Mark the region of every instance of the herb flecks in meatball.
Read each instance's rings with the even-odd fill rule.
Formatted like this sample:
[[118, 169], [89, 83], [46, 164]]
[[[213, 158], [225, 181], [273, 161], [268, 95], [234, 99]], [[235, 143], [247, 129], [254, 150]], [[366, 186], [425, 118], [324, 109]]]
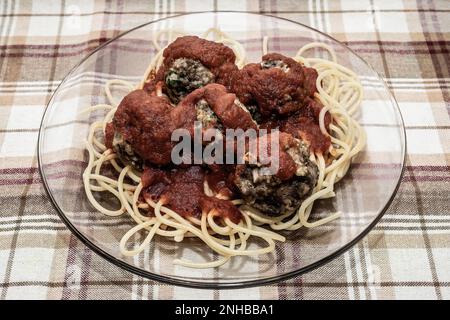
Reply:
[[252, 165], [253, 164], [238, 165], [236, 170], [234, 182], [240, 192], [245, 203], [265, 214], [275, 216], [291, 213], [298, 209], [302, 202], [312, 191], [317, 181], [318, 173], [317, 166], [309, 160], [309, 151], [307, 145], [300, 140], [296, 139], [289, 135], [282, 133], [280, 137], [280, 167], [277, 174], [269, 175], [265, 174], [264, 167], [259, 163]]
[[[257, 125], [252, 118], [250, 112], [237, 99], [235, 94], [229, 93], [223, 85], [215, 84], [209, 84], [192, 92], [183, 99], [175, 109], [178, 109], [182, 112], [191, 112], [192, 109], [196, 109], [196, 120], [201, 120], [205, 130], [212, 125], [217, 128], [215, 125], [220, 123], [225, 128], [239, 129], [246, 130], [250, 128], [256, 129]], [[210, 124], [206, 126], [206, 128], [204, 124]]]
[[239, 101], [240, 100], [236, 98], [234, 101], [234, 104], [244, 111], [251, 115], [250, 111], [244, 104]]
[[167, 71], [165, 75], [166, 92], [173, 103], [177, 103], [186, 95], [194, 90], [204, 86], [209, 83], [214, 82], [215, 78], [213, 73], [200, 62], [192, 59], [184, 58], [180, 58], [175, 60]]
[[281, 60], [265, 60], [261, 62], [261, 68], [263, 69], [276, 68], [280, 69], [284, 72], [286, 73], [287, 72], [290, 70], [289, 66], [284, 62]]
[[211, 108], [207, 101], [204, 99], [200, 99], [195, 105], [196, 112], [197, 116], [197, 121], [201, 121], [203, 128], [215, 128], [221, 131], [224, 129], [222, 124], [220, 120]]
[[[229, 88], [233, 74], [238, 70], [235, 64], [236, 57], [232, 49], [223, 44], [193, 36], [184, 36], [178, 38], [165, 49], [163, 53], [163, 63], [157, 71], [145, 81], [144, 90], [150, 93], [154, 92], [157, 88], [157, 84], [162, 81], [164, 85], [162, 89], [163, 93], [167, 93], [172, 99], [179, 100], [181, 96], [171, 93], [166, 82], [174, 82], [175, 87], [185, 87], [185, 80], [197, 82], [197, 88], [211, 82], [221, 84]], [[191, 76], [180, 76], [179, 70], [192, 69], [198, 70]], [[177, 89], [172, 91], [184, 93], [181, 90]]]
[[260, 123], [262, 119], [262, 116], [258, 109], [259, 108], [255, 105], [251, 105], [247, 106], [247, 109], [250, 113], [252, 117], [256, 123]]
[[143, 170], [143, 158], [136, 154], [131, 144], [126, 141], [125, 140], [120, 132], [114, 131], [114, 137], [112, 143], [112, 147], [118, 155], [119, 158], [126, 164], [130, 164], [135, 168], [139, 170]]

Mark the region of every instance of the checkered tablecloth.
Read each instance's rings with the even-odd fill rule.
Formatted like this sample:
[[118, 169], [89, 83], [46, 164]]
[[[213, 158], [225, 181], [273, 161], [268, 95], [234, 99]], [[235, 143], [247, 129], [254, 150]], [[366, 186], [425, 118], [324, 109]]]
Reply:
[[[343, 1], [320, 0], [296, 1], [227, 1], [223, 0], [193, 1], [158, 0], [153, 3], [141, 1], [35, 1], [11, 0], [0, 3], [0, 299], [48, 298], [53, 299], [167, 299], [188, 298], [243, 299], [401, 299], [405, 298], [450, 299], [450, 5], [450, 1], [365, 0]], [[45, 192], [37, 169], [36, 148], [39, 125], [46, 103], [59, 82], [74, 65], [98, 45], [126, 30], [154, 19], [179, 13], [210, 10], [236, 10], [267, 13], [298, 21], [325, 32], [345, 43], [369, 62], [386, 80], [399, 104], [406, 124], [408, 144], [407, 167], [399, 190], [388, 211], [375, 229], [352, 249], [323, 267], [295, 279], [267, 286], [238, 290], [197, 290], [171, 286], [134, 276], [107, 262], [84, 246], [62, 223]]]

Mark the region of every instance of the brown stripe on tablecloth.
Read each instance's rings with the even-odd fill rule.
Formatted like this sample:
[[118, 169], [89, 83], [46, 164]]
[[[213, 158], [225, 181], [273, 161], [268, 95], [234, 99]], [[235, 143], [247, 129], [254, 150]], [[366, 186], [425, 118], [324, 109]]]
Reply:
[[382, 43], [379, 29], [378, 24], [376, 20], [374, 0], [370, 0], [370, 7], [372, 15], [372, 22], [374, 27], [377, 43], [379, 47], [379, 52], [381, 57], [383, 68], [383, 70], [378, 70], [376, 71], [381, 71], [383, 75], [387, 78], [390, 78], [390, 73], [388, 65], [386, 59], [383, 42]]
[[[102, 35], [97, 39], [93, 39], [82, 42], [74, 42], [67, 44], [58, 45], [60, 51], [56, 54], [54, 50], [55, 45], [4, 45], [0, 53], [0, 57], [37, 59], [35, 58], [63, 58], [78, 57], [83, 54], [86, 54], [113, 37], [118, 32], [114, 32], [109, 36]], [[450, 53], [449, 46], [450, 41], [440, 41], [404, 41], [400, 42], [394, 41], [390, 42], [382, 42], [383, 52], [399, 59], [412, 58], [408, 55], [423, 55], [434, 54], [443, 58]], [[344, 43], [365, 58], [371, 54], [379, 52], [379, 46], [381, 41], [351, 41], [345, 40]], [[135, 46], [143, 43], [135, 43], [126, 39], [121, 39], [119, 44], [117, 44], [117, 49], [125, 51], [145, 51]], [[298, 49], [294, 42], [291, 46], [285, 46], [285, 49], [293, 50]], [[242, 41], [243, 44], [251, 45], [254, 41]], [[247, 50], [259, 49], [259, 43], [257, 48], [252, 45]], [[271, 37], [273, 41], [281, 41], [281, 39]]]
[[[400, 227], [384, 225], [382, 226], [377, 226], [372, 230], [377, 231], [419, 231], [423, 232], [432, 231], [448, 231], [449, 226], [402, 226]], [[0, 231], [5, 232], [17, 231], [19, 227], [20, 230], [37, 231], [63, 231], [68, 229], [65, 225], [53, 226], [27, 225], [22, 224], [11, 227], [0, 227]], [[123, 226], [123, 223], [114, 223], [102, 224], [95, 222], [100, 226], [112, 227]]]
[[[425, 249], [426, 247], [425, 243], [422, 237], [418, 236], [415, 234], [411, 234], [407, 233], [403, 234], [390, 234], [388, 233], [383, 235], [382, 240], [384, 241], [375, 242], [371, 243], [371, 248], [374, 253], [387, 248], [396, 248], [405, 249], [410, 248], [412, 243], [415, 248]], [[439, 234], [430, 234], [430, 239], [431, 237], [435, 243], [443, 239], [443, 235]], [[369, 235], [369, 241], [376, 235]]]
[[[68, 250], [65, 267], [64, 278], [64, 284], [62, 294], [62, 299], [65, 300], [73, 299], [72, 295], [74, 292], [73, 288], [67, 285], [68, 281], [69, 283], [69, 278], [70, 274], [68, 269], [78, 267], [76, 263], [75, 262], [75, 257], [77, 253], [77, 244], [78, 240], [75, 235], [71, 232], [69, 239], [68, 246]], [[81, 278], [80, 281], [81, 283]]]
[[[67, 256], [68, 252], [68, 246], [69, 240], [72, 235], [70, 231], [67, 229], [64, 231], [60, 231], [56, 232], [53, 245], [54, 253], [51, 266], [51, 270], [48, 282], [57, 282], [61, 280], [66, 278], [66, 270], [65, 265], [66, 261], [65, 257]], [[62, 299], [63, 293], [63, 287], [49, 287], [47, 290], [47, 299], [51, 299], [57, 296], [59, 300]], [[76, 276], [73, 272], [71, 276]], [[30, 238], [34, 235], [30, 234]]]
[[[64, 282], [56, 282], [34, 281], [13, 281], [8, 283], [0, 283], [0, 287], [14, 287], [37, 286], [59, 287], [63, 287], [67, 284]], [[350, 285], [354, 287], [367, 287], [367, 282], [354, 282], [350, 283], [344, 282], [316, 282], [314, 283], [304, 283], [304, 286], [310, 288], [344, 288]], [[436, 284], [431, 281], [394, 281], [390, 282], [381, 282], [378, 286], [385, 287], [396, 287], [400, 286], [409, 287], [432, 287]], [[87, 282], [80, 282], [81, 286], [108, 286], [112, 285], [119, 286], [129, 286], [133, 284], [133, 281], [127, 280], [109, 280], [105, 281], [97, 280]], [[450, 287], [450, 281], [442, 281], [437, 284], [442, 287]], [[287, 287], [295, 287], [295, 283], [286, 282], [281, 285]], [[154, 285], [154, 282], [146, 279], [143, 279], [144, 283], [150, 285]]]
[[[434, 290], [435, 288], [436, 295], [438, 299], [442, 298], [441, 290], [438, 284], [438, 278], [435, 264], [433, 258], [433, 252], [429, 246], [430, 242], [428, 234], [424, 230], [423, 235], [424, 242], [425, 242], [428, 261], [430, 268], [432, 276], [433, 282], [436, 284]], [[425, 210], [423, 206], [422, 194], [418, 183], [415, 177], [414, 172], [408, 170], [412, 179], [412, 184], [415, 191], [416, 203], [418, 213], [421, 217], [420, 219], [421, 225], [424, 229], [425, 222], [424, 214]]]
[[[19, 207], [17, 217], [18, 217], [18, 221], [16, 225], [13, 229], [13, 234], [11, 240], [10, 248], [16, 248], [20, 230], [21, 224], [22, 216], [24, 212], [27, 200], [27, 195], [28, 191], [31, 187], [31, 185], [25, 185], [21, 194], [19, 198]], [[7, 264], [6, 265], [6, 269], [4, 278], [3, 282], [4, 281], [7, 285], [10, 281], [11, 274], [13, 262], [14, 261], [15, 249], [10, 250]], [[6, 297], [8, 288], [9, 287], [5, 286], [2, 291], [1, 296], [0, 294], [0, 299], [4, 300]], [[33, 165], [36, 165], [36, 161], [33, 160]]]
[[[353, 249], [355, 253], [355, 256], [358, 257], [361, 276], [363, 280], [367, 280], [368, 279], [366, 258], [364, 253], [365, 249], [365, 240], [367, 239], [363, 239], [356, 245], [355, 245]], [[354, 199], [356, 200], [351, 202], [353, 207], [353, 212], [361, 212], [361, 210], [358, 199]], [[358, 195], [357, 185], [353, 184], [349, 187], [351, 194]], [[369, 299], [370, 297], [370, 290], [367, 289], [369, 288], [364, 288], [365, 298], [363, 299]]]
[[[389, 234], [389, 231], [415, 231], [421, 233], [431, 231], [448, 231], [450, 224], [450, 220], [446, 219], [434, 219], [424, 223], [421, 221], [416, 219], [412, 222], [407, 219], [402, 220], [386, 219], [386, 221], [375, 227], [374, 231], [383, 231]], [[1, 224], [10, 224], [10, 226], [0, 226], [0, 231], [5, 232], [15, 232], [19, 226], [21, 231], [23, 230], [34, 231], [50, 232], [53, 231], [64, 231], [68, 229], [56, 218], [48, 218], [34, 219], [30, 222], [23, 222], [18, 225], [18, 221], [10, 220]], [[125, 224], [122, 222], [111, 222], [107, 221], [103, 222], [96, 220], [96, 225], [100, 228], [106, 228], [121, 227]], [[77, 223], [78, 225], [88, 227], [90, 224], [86, 222], [82, 223]], [[342, 226], [352, 226], [349, 224], [341, 223]], [[52, 209], [51, 204], [46, 209]], [[443, 225], [430, 225], [428, 224], [445, 224]], [[406, 226], [400, 225], [407, 222]], [[45, 222], [45, 226], [41, 224]], [[51, 223], [56, 225], [48, 225]], [[8, 246], [3, 247], [7, 248]]]
[[[0, 38], [0, 43], [3, 47], [8, 41], [8, 35], [10, 34], [10, 30], [12, 23], [12, 19], [2, 19], [1, 21], [0, 28], [0, 32], [1, 34], [5, 33], [5, 36], [2, 38]], [[10, 1], [4, 1], [3, 4], [3, 12], [7, 12], [9, 8], [9, 4], [10, 5], [14, 4]], [[4, 60], [0, 58], [0, 76], [1, 74], [3, 79], [3, 72], [2, 74], [3, 68], [3, 64]], [[3, 52], [0, 53], [3, 54]]]
[[[60, 51], [68, 49], [73, 49], [82, 47], [93, 46], [95, 47], [111, 39], [111, 37], [101, 36], [80, 41], [81, 39], [76, 38], [77, 42], [64, 43], [59, 45], [51, 44], [6, 44], [0, 45], [0, 49], [5, 50], [18, 50], [23, 51], [24, 49], [32, 51], [41, 50], [49, 50], [53, 51], [55, 46], [59, 47]], [[416, 41], [412, 40], [398, 41], [387, 40], [389, 41], [383, 41], [384, 46], [388, 48], [386, 51], [405, 53], [414, 53], [418, 48], [420, 53], [429, 52], [428, 44], [430, 43], [434, 46], [441, 46], [439, 53], [448, 53], [449, 51], [448, 46], [450, 42], [449, 40], [439, 40], [429, 39], [431, 40]], [[343, 44], [354, 47], [361, 46], [363, 47], [369, 45], [378, 46], [378, 42], [370, 40], [347, 40], [342, 42]], [[133, 49], [132, 45], [140, 43], [132, 39], [127, 39], [125, 38], [120, 40], [121, 43], [128, 44], [129, 49]], [[252, 43], [259, 42], [259, 40], [248, 40], [240, 42], [244, 43]], [[294, 42], [296, 41], [292, 38], [284, 40], [287, 42]], [[395, 51], [399, 47], [403, 47], [406, 49]], [[369, 52], [373, 52], [376, 50], [371, 48]], [[117, 35], [118, 31], [115, 32]]]
[[[9, 282], [12, 270], [11, 270], [13, 263], [15, 251], [19, 235], [21, 218], [24, 212], [27, 200], [26, 196], [32, 185], [25, 185], [21, 190], [18, 197], [19, 205], [17, 213], [18, 221], [13, 231], [13, 235], [10, 239], [10, 248], [12, 248], [9, 253], [3, 282], [8, 283]], [[12, 81], [17, 81], [20, 76], [20, 64], [16, 64], [8, 59], [0, 59], [0, 75], [4, 78], [10, 79]], [[5, 32], [5, 44], [9, 41], [8, 37], [11, 33], [15, 18], [12, 17], [8, 20]], [[0, 296], [0, 300], [6, 299], [8, 287], [4, 287]], [[15, 13], [17, 2], [13, 2], [5, 1], [12, 5], [10, 11]], [[4, 126], [3, 121], [6, 121], [5, 128], [9, 117], [5, 117], [0, 123], [2, 128]], [[0, 145], [3, 144], [4, 135], [0, 133]], [[12, 106], [14, 102], [14, 97], [7, 97]], [[3, 189], [7, 195], [6, 187], [0, 187], [3, 195]], [[32, 166], [37, 166], [34, 158], [32, 161]], [[11, 113], [12, 107], [8, 105], [8, 111]], [[3, 34], [3, 29], [1, 31]]]
[[[440, 126], [434, 125], [436, 126], [407, 126], [406, 124], [405, 129], [410, 129], [433, 130], [437, 129], [440, 130], [446, 130], [450, 129], [450, 125]], [[18, 128], [16, 129], [0, 129], [0, 133], [17, 133], [34, 132], [38, 132], [40, 128]], [[72, 120], [74, 121], [69, 121], [61, 123], [48, 126], [47, 129], [56, 128], [70, 125], [71, 124], [89, 124], [89, 121], [77, 120]], [[398, 127], [398, 125], [377, 124], [373, 124], [361, 123], [365, 127]]]
[[[357, 246], [360, 244], [356, 244], [352, 249], [348, 251], [348, 255], [350, 260], [351, 270], [351, 278], [350, 283], [353, 283], [355, 281], [359, 281], [358, 273], [357, 269], [358, 265], [357, 260], [358, 262], [358, 257], [357, 253], [358, 249]], [[345, 184], [345, 187], [341, 189], [343, 189], [343, 196], [350, 199], [353, 192], [348, 184]], [[360, 294], [359, 289], [352, 285], [350, 285], [348, 289], [353, 290], [353, 295], [355, 299], [360, 299]], [[354, 207], [355, 203], [354, 201], [349, 201], [348, 205], [350, 210], [353, 212], [356, 212]], [[353, 221], [350, 223], [352, 224], [355, 222]]]
[[[441, 170], [432, 170], [428, 169], [425, 171], [411, 167], [410, 172], [426, 172], [426, 175], [417, 175], [413, 177], [407, 172], [404, 176], [402, 182], [414, 182], [418, 181], [425, 182], [442, 182], [444, 183], [450, 181], [450, 175], [446, 174], [447, 169]], [[4, 177], [0, 178], [0, 185], [5, 185], [9, 186], [29, 184], [39, 184], [43, 182], [37, 172], [37, 168], [27, 173], [28, 170], [17, 170], [17, 174], [25, 174], [25, 177], [19, 177], [16, 175], [12, 178], [8, 177]], [[67, 170], [62, 172], [48, 173], [46, 177], [49, 180], [66, 178], [73, 179], [79, 179], [81, 174], [78, 170], [73, 172]], [[351, 175], [359, 177], [369, 180], [376, 179], [377, 176], [370, 175], [362, 173], [355, 172]], [[444, 174], [435, 173], [435, 172], [444, 171]], [[79, 164], [82, 166], [86, 163], [83, 162]], [[67, 161], [62, 161], [59, 163], [67, 163]], [[10, 173], [13, 171], [8, 169]], [[389, 175], [385, 176], [389, 178]]]
[[[80, 16], [109, 15], [150, 15], [155, 13], [152, 11], [128, 11], [124, 12], [107, 10], [101, 10], [103, 11], [83, 12], [76, 14]], [[73, 15], [73, 13], [23, 13], [7, 14], [1, 13], [0, 17], [12, 17], [10, 16], [19, 17], [55, 17], [53, 16], [67, 17]], [[410, 9], [381, 9], [377, 8], [376, 11], [381, 13], [400, 12], [440, 12], [444, 13], [450, 11], [449, 9], [436, 9], [426, 8], [422, 9], [418, 8]], [[276, 9], [276, 11], [266, 10], [263, 8], [259, 10], [245, 10], [246, 12], [259, 14], [260, 13], [276, 13], [281, 14], [285, 13], [294, 14], [310, 13], [310, 10], [280, 10]], [[350, 13], [364, 13], [368, 11], [361, 9], [329, 10], [323, 10], [316, 10], [315, 12], [331, 14]], [[183, 14], [187, 11], [173, 10], [175, 11], [161, 11], [160, 14]], [[298, 2], [293, 3], [298, 7]]]
[[[431, 60], [434, 67], [434, 71], [439, 78], [449, 77], [449, 72], [448, 55], [442, 59], [432, 53], [435, 48], [436, 44], [432, 40], [436, 34], [441, 40], [442, 36], [437, 23], [433, 25], [433, 32], [430, 31], [430, 25], [429, 27], [430, 20], [433, 21], [433, 18], [429, 19], [424, 12], [419, 12], [420, 21], [423, 31], [424, 36], [429, 49], [430, 55]], [[447, 104], [447, 111], [450, 116], [450, 110], [449, 106], [450, 100], [450, 96], [448, 92], [443, 88], [442, 93], [444, 100]], [[423, 1], [417, 1], [418, 8], [423, 8]], [[441, 61], [444, 61], [443, 65], [441, 65]], [[438, 46], [441, 47], [441, 45]]]
[[[57, 54], [53, 53], [37, 52], [28, 48], [17, 52], [4, 52], [0, 53], [0, 58], [10, 57], [11, 58], [48, 58], [77, 57], [79, 58], [95, 49], [104, 42], [99, 41], [97, 45], [89, 45], [76, 51], [61, 52]], [[433, 41], [428, 44], [431, 48], [426, 50], [389, 48], [384, 49], [383, 52], [387, 53], [396, 54], [398, 58], [402, 57], [404, 58], [410, 54], [425, 55], [429, 53], [432, 54], [438, 54], [444, 57], [450, 53], [448, 49], [439, 48], [439, 49], [434, 48]], [[380, 51], [376, 49], [366, 48], [359, 48], [352, 48], [357, 53], [365, 58], [367, 54], [372, 54]], [[117, 49], [125, 51], [132, 51], [145, 52], [141, 49], [139, 49], [128, 46], [124, 46], [116, 45]], [[293, 50], [297, 49], [297, 47], [290, 47], [286, 46], [286, 49]], [[271, 40], [277, 40], [275, 37]], [[379, 41], [378, 45], [383, 42]], [[29, 52], [26, 50], [32, 50]]]
[[[390, 265], [390, 258], [388, 248], [390, 248], [384, 236], [384, 233], [374, 234], [369, 233], [367, 236], [371, 252], [370, 252], [373, 265], [378, 267], [379, 275], [378, 273], [379, 278], [373, 280], [376, 280], [375, 292], [377, 296], [376, 298], [390, 299], [394, 299], [395, 295], [394, 288], [390, 287], [387, 287], [383, 289], [377, 284], [385, 282], [391, 282], [393, 279], [393, 277]], [[376, 250], [377, 246], [378, 247], [383, 250]], [[387, 213], [384, 215], [388, 214], [388, 212], [393, 210], [388, 209]]]
[[[10, 113], [12, 109], [11, 107], [14, 101], [14, 96], [9, 96], [7, 97], [2, 97], [2, 104], [6, 105], [6, 112], [2, 109], [2, 117], [0, 117], [0, 128], [6, 128], [8, 123]], [[0, 34], [5, 34], [5, 36], [0, 38], [0, 45], [5, 45], [9, 42], [9, 37], [14, 19], [12, 18], [2, 19], [0, 27]], [[9, 65], [10, 61], [6, 58], [2, 58], [4, 59], [0, 59], [0, 79], [6, 79], [8, 75], [8, 69], [16, 68], [20, 65], [12, 66]], [[3, 1], [3, 9], [5, 13], [9, 10], [14, 11], [14, 9], [16, 4], [10, 1]], [[5, 135], [0, 132], [0, 147], [3, 143], [4, 137]], [[14, 75], [18, 74], [14, 71]], [[12, 9], [10, 6], [14, 6]], [[3, 50], [0, 53], [2, 55]], [[12, 80], [18, 80], [16, 78]]]
[[[448, 43], [445, 38], [440, 26], [436, 12], [432, 11], [430, 20], [432, 21], [435, 32], [439, 40], [433, 44], [438, 45], [444, 52], [448, 54], [449, 50]], [[448, 56], [439, 56], [437, 57], [441, 67], [440, 71], [442, 72], [442, 77], [450, 77], [450, 65], [449, 61]], [[449, 96], [445, 90], [443, 90], [444, 98], [445, 101], [450, 103]], [[435, 3], [431, 0], [430, 4], [433, 9], [435, 9]]]

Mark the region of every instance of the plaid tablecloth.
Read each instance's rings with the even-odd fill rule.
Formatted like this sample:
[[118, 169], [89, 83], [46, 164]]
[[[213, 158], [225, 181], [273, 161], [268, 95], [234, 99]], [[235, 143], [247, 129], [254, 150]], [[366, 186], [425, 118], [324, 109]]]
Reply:
[[[224, 298], [279, 299], [401, 299], [405, 298], [450, 299], [450, 61], [450, 1], [363, 0], [345, 1], [317, 0], [301, 1], [193, 1], [158, 0], [153, 3], [141, 1], [12, 1], [0, 1], [0, 299], [48, 298], [53, 299], [130, 299]], [[73, 236], [58, 217], [44, 190], [37, 168], [36, 145], [41, 115], [51, 94], [65, 74], [83, 57], [100, 44], [126, 30], [150, 20], [179, 13], [206, 10], [237, 10], [268, 13], [304, 23], [327, 33], [345, 43], [366, 59], [386, 80], [399, 103], [407, 128], [408, 150], [407, 167], [399, 190], [387, 213], [373, 231], [348, 252], [323, 267], [295, 279], [263, 287], [238, 290], [195, 290], [161, 284], [132, 275], [107, 262], [92, 252]]]

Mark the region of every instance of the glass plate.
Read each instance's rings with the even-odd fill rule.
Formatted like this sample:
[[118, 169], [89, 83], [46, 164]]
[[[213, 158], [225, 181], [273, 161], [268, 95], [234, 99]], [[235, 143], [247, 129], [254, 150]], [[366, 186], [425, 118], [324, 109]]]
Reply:
[[[62, 81], [49, 102], [41, 123], [38, 147], [39, 167], [45, 187], [61, 218], [68, 227], [84, 244], [109, 261], [131, 272], [152, 279], [178, 285], [205, 288], [232, 288], [259, 285], [277, 281], [307, 272], [330, 261], [347, 250], [369, 232], [380, 219], [392, 200], [398, 187], [403, 172], [406, 144], [403, 121], [396, 101], [381, 78], [365, 61], [347, 47], [329, 36], [304, 25], [272, 16], [235, 12], [210, 12], [180, 15], [151, 22], [133, 29], [107, 42], [88, 55]], [[269, 36], [269, 50], [292, 56], [305, 44], [314, 41], [326, 43], [334, 48], [339, 63], [351, 69], [360, 76], [364, 89], [364, 99], [361, 106], [360, 122], [367, 133], [367, 146], [356, 158], [345, 178], [335, 186], [336, 197], [316, 202], [312, 218], [339, 210], [343, 213], [341, 218], [321, 227], [285, 233], [288, 241], [278, 244], [274, 253], [255, 257], [236, 257], [222, 267], [202, 270], [185, 268], [172, 263], [175, 258], [186, 258], [197, 261], [208, 261], [214, 258], [212, 251], [197, 240], [185, 241], [178, 243], [158, 236], [145, 251], [135, 257], [124, 257], [119, 250], [119, 242], [122, 236], [133, 224], [130, 216], [110, 217], [98, 213], [87, 200], [83, 187], [82, 174], [87, 162], [85, 145], [89, 124], [104, 115], [100, 111], [81, 114], [81, 110], [95, 104], [106, 102], [104, 87], [107, 80], [116, 78], [138, 83], [156, 50], [151, 40], [158, 31], [170, 28], [180, 30], [188, 34], [200, 35], [210, 27], [219, 28], [243, 44], [246, 50], [248, 62], [261, 61], [263, 36]], [[118, 102], [126, 93], [118, 88], [113, 93]], [[319, 56], [325, 52], [310, 52]], [[98, 201], [109, 201], [100, 197]]]

